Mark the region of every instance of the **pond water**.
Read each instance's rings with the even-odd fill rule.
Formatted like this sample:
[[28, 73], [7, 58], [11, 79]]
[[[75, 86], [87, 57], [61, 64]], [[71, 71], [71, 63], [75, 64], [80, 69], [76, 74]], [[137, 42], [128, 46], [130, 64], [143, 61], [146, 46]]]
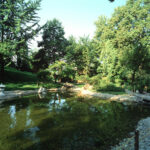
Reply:
[[106, 101], [107, 100], [81, 98], [71, 94], [53, 93], [49, 93], [44, 96], [31, 96], [20, 98], [5, 102], [0, 105], [0, 150], [108, 150], [112, 146], [116, 144], [123, 139], [129, 136], [129, 133], [134, 131], [138, 121], [149, 116], [150, 116], [150, 108], [140, 105], [126, 105], [122, 103]]

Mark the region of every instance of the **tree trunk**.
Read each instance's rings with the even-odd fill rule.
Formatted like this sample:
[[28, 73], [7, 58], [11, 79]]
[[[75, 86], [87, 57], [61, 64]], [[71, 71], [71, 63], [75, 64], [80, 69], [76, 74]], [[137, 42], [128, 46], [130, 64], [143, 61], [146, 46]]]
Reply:
[[[0, 54], [0, 82], [3, 82], [4, 80], [4, 58], [3, 54]], [[4, 26], [2, 23], [1, 30], [1, 42], [3, 45], [4, 39]], [[4, 1], [2, 0], [1, 5], [2, 3], [2, 10], [4, 6], [3, 7]], [[2, 21], [4, 20], [4, 16], [2, 14], [2, 19], [1, 17]]]
[[135, 90], [135, 75], [136, 71], [134, 69], [132, 76], [132, 80], [131, 78], [132, 82], [131, 80], [132, 88], [133, 92], [135, 92], [136, 88]]

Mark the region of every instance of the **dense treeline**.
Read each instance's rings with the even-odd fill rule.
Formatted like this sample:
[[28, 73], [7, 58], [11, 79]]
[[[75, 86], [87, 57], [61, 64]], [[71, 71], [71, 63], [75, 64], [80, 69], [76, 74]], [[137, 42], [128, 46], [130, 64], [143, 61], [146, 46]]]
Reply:
[[[121, 90], [125, 88], [129, 88], [143, 92], [143, 90], [149, 90], [150, 80], [150, 22], [150, 4], [149, 0], [128, 0], [125, 6], [119, 7], [115, 10], [111, 18], [108, 18], [101, 15], [95, 23], [96, 27], [95, 36], [91, 39], [88, 37], [81, 37], [78, 41], [72, 36], [67, 39], [64, 37], [65, 33], [61, 23], [59, 20], [55, 19], [48, 21], [42, 28], [38, 24], [39, 18], [37, 17], [36, 12], [39, 8], [40, 4], [40, 0], [34, 1], [35, 2], [29, 1], [30, 2], [15, 0], [16, 1], [1, 0], [0, 17], [1, 18], [0, 25], [0, 53], [1, 79], [2, 81], [4, 66], [11, 66], [20, 70], [36, 72], [38, 74], [38, 78], [43, 81], [68, 82], [80, 80], [93, 84], [97, 90]], [[42, 40], [38, 42], [39, 51], [30, 54], [28, 45], [30, 40], [34, 38], [40, 30], [42, 35]], [[18, 11], [14, 13], [14, 9], [18, 9]]]

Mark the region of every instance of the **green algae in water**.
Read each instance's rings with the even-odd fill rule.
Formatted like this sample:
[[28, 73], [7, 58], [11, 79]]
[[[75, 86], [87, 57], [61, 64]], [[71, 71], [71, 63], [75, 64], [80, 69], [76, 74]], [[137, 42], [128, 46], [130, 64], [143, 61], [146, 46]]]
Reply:
[[44, 96], [30, 96], [26, 97], [5, 102], [0, 106], [0, 150], [106, 150], [110, 149], [110, 146], [117, 144], [121, 140], [129, 135], [129, 133], [134, 131], [138, 121], [143, 118], [150, 116], [150, 109], [143, 106], [135, 105], [125, 105], [121, 103], [117, 102], [113, 102], [96, 99], [90, 99], [75, 97], [77, 96], [70, 94], [54, 93], [50, 93]]

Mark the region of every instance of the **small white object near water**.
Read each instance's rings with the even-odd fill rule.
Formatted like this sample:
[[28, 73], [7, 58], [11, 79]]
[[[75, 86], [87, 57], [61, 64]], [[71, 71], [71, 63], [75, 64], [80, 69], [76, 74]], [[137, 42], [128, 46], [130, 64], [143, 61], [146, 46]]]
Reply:
[[6, 86], [1, 83], [0, 86], [0, 96], [5, 96], [4, 91], [5, 87]]
[[44, 93], [46, 93], [46, 89], [42, 87], [40, 87], [38, 91], [38, 93], [46, 94]]

